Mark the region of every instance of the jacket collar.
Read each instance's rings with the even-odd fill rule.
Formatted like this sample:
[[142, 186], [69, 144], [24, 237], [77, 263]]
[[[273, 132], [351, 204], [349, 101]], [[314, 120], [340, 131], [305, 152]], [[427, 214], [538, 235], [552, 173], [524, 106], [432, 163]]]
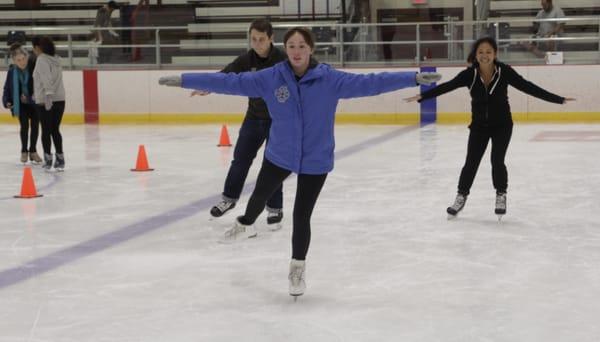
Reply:
[[[315, 58], [311, 57], [309, 62], [309, 66], [307, 71], [302, 77], [298, 83], [302, 83], [311, 80], [319, 78], [323, 76], [325, 72], [325, 69], [329, 67], [325, 64], [319, 63]], [[295, 82], [296, 78], [292, 67], [288, 60], [287, 60], [281, 64], [283, 64], [284, 73], [286, 76], [286, 81], [290, 82], [291, 81]]]

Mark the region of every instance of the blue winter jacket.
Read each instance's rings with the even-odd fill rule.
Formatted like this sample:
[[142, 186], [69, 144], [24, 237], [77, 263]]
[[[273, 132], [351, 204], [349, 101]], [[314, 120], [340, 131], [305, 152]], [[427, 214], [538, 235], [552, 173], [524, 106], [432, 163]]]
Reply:
[[388, 72], [365, 74], [356, 74], [339, 71], [326, 64], [320, 64], [310, 69], [298, 82], [288, 61], [284, 61], [273, 66], [256, 72], [230, 73], [182, 73], [182, 88], [204, 90], [217, 93], [255, 97], [262, 97], [266, 102], [272, 121], [269, 137], [265, 152], [265, 158], [277, 166], [298, 174], [324, 174], [333, 170], [334, 156], [334, 126], [336, 107], [340, 99], [377, 95], [403, 88], [416, 86], [416, 72]]
[[[17, 68], [17, 65], [11, 64], [8, 69], [3, 90], [2, 103], [5, 108], [7, 108], [9, 103], [13, 103], [13, 107], [10, 112], [15, 116], [14, 108], [13, 91], [13, 84], [14, 68]], [[34, 104], [33, 96], [33, 85], [32, 70], [28, 64], [29, 78], [28, 87], [29, 95], [27, 98], [27, 104]], [[22, 93], [19, 89], [19, 96]]]

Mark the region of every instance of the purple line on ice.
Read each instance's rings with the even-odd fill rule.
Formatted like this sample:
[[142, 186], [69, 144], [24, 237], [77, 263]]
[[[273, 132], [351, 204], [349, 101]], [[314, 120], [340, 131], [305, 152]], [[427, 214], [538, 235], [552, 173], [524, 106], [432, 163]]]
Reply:
[[[183, 206], [148, 218], [72, 246], [46, 255], [12, 268], [0, 271], [0, 290], [38, 276], [67, 264], [72, 263], [86, 257], [162, 228], [164, 228], [173, 223], [189, 217], [207, 209], [222, 198], [220, 194], [198, 200]], [[418, 129], [418, 126], [406, 126], [382, 135], [345, 148], [336, 153], [336, 160], [344, 158], [412, 131]], [[254, 182], [245, 187], [244, 195], [249, 193], [254, 187]]]

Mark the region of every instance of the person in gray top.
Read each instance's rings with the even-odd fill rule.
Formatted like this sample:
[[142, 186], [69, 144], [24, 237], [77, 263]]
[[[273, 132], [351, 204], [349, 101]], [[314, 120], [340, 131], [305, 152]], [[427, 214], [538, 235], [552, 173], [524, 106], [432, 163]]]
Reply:
[[[548, 38], [560, 36], [564, 30], [565, 23], [557, 21], [535, 21], [533, 28], [535, 33], [534, 38]], [[535, 19], [556, 19], [565, 17], [563, 10], [559, 7], [553, 4], [552, 0], [541, 0], [542, 9], [537, 14]], [[546, 51], [557, 51], [557, 41], [544, 41], [542, 42], [532, 42], [529, 47], [530, 51], [539, 57], [544, 57]]]
[[47, 170], [51, 169], [53, 160], [51, 152], [51, 146], [53, 141], [55, 147], [56, 157], [54, 168], [58, 171], [63, 171], [65, 164], [60, 126], [65, 107], [65, 90], [62, 75], [62, 68], [60, 60], [56, 53], [55, 45], [51, 38], [42, 36], [39, 40], [39, 45], [34, 45], [34, 52], [37, 56], [36, 64], [33, 72], [34, 88], [34, 99], [40, 118], [42, 129], [42, 144], [44, 152], [44, 162], [43, 167]]
[[[94, 27], [105, 28], [112, 27], [111, 16], [114, 10], [119, 8], [115, 1], [110, 1], [98, 9], [97, 12]], [[111, 30], [99, 30], [95, 32], [95, 40], [104, 45], [115, 43], [118, 34]], [[100, 48], [98, 52], [98, 63], [105, 63], [109, 62], [112, 54], [111, 48]]]

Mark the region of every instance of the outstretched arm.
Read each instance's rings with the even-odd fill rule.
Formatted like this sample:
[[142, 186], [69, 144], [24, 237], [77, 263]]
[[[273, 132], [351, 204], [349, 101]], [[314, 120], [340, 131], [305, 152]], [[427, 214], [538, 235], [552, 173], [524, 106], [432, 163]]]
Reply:
[[159, 85], [176, 86], [189, 89], [208, 91], [222, 94], [246, 96], [251, 97], [261, 97], [264, 93], [264, 82], [263, 78], [270, 73], [269, 67], [258, 72], [246, 72], [237, 74], [233, 73], [185, 73], [180, 76], [167, 76], [159, 78]]
[[449, 81], [441, 84], [419, 95], [406, 99], [408, 102], [416, 100], [420, 101], [439, 96], [454, 90], [460, 87], [467, 86], [471, 84], [468, 82], [473, 80], [474, 74], [474, 69], [465, 69], [459, 73], [456, 77]]
[[565, 98], [549, 92], [544, 89], [525, 79], [515, 71], [512, 67], [508, 66], [506, 71], [509, 84], [523, 92], [530, 95], [546, 101], [554, 103], [561, 104], [568, 100], [574, 100], [570, 98]]
[[437, 81], [440, 76], [436, 73], [426, 73], [418, 74], [415, 72], [388, 72], [364, 74], [357, 74], [344, 72], [332, 69], [331, 74], [333, 85], [335, 92], [339, 98], [350, 98], [368, 96], [372, 96], [408, 87], [413, 87], [419, 85], [418, 81], [423, 83]]
[[[220, 72], [224, 73], [228, 73], [232, 72], [237, 73], [243, 72], [244, 62], [245, 57], [246, 59], [246, 54], [239, 56], [233, 61], [224, 67]], [[190, 97], [197, 96], [205, 96], [210, 94], [210, 92], [209, 91], [201, 90], [194, 90], [190, 95]]]

